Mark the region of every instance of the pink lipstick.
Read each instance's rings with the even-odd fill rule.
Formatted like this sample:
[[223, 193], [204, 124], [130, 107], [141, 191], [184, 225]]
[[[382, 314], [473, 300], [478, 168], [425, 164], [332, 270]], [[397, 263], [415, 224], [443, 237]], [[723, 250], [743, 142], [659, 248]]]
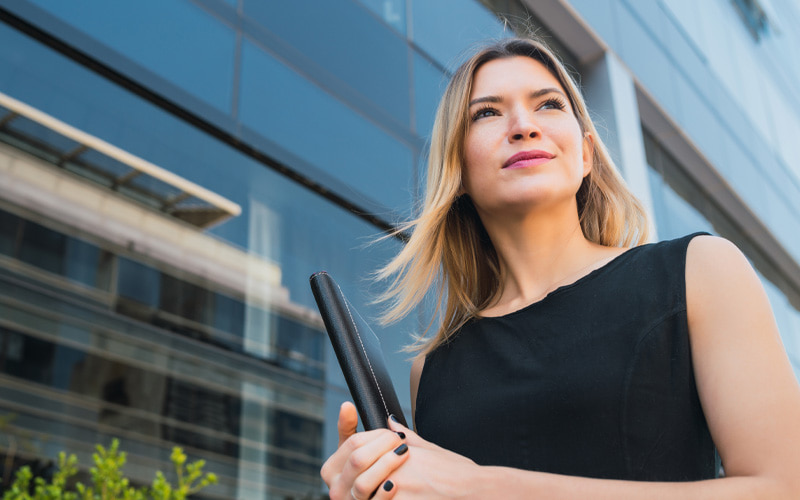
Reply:
[[502, 168], [506, 169], [507, 168], [511, 169], [531, 167], [537, 166], [545, 163], [556, 156], [552, 154], [541, 150], [532, 150], [528, 151], [524, 151], [516, 154], [507, 159]]

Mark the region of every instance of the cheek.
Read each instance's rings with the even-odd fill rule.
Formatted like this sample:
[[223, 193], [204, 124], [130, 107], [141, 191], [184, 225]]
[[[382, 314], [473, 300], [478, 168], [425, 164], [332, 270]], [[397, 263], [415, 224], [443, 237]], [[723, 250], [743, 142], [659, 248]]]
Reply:
[[475, 173], [480, 169], [481, 165], [485, 163], [487, 158], [487, 151], [491, 150], [487, 146], [483, 137], [478, 134], [469, 134], [465, 142], [464, 155], [465, 164], [463, 171], [465, 178], [469, 177], [470, 172]]

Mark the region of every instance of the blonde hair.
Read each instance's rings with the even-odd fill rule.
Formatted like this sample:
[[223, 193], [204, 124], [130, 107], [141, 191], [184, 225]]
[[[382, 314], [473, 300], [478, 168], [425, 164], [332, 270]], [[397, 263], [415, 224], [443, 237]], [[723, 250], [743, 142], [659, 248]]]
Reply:
[[[644, 209], [626, 186], [597, 133], [578, 87], [560, 61], [544, 43], [538, 40], [515, 38], [500, 41], [477, 52], [457, 69], [449, 83], [436, 113], [429, 153], [426, 194], [419, 217], [400, 228], [397, 233], [412, 230], [410, 238], [400, 253], [376, 274], [379, 279], [391, 279], [388, 290], [378, 299], [390, 303], [382, 318], [385, 323], [397, 321], [413, 310], [436, 285], [436, 308], [427, 329], [408, 350], [427, 354], [449, 339], [452, 334], [491, 303], [501, 286], [499, 258], [469, 196], [461, 195], [464, 145], [469, 126], [468, 109], [474, 76], [482, 65], [492, 60], [517, 56], [529, 57], [541, 63], [557, 78], [567, 95], [582, 132], [592, 135], [594, 149], [592, 170], [584, 179], [576, 195], [580, 223], [584, 236], [590, 241], [607, 246], [628, 247], [646, 242], [649, 229]], [[442, 322], [433, 338], [426, 338], [426, 334], [439, 316]]]

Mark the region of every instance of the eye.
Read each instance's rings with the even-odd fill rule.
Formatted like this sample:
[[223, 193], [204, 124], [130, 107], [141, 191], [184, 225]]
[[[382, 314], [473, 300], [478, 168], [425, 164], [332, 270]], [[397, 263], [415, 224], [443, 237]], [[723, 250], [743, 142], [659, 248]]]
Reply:
[[566, 103], [562, 98], [556, 97], [551, 97], [545, 101], [540, 105], [538, 109], [549, 109], [564, 110], [566, 107]]
[[472, 115], [472, 122], [483, 118], [494, 116], [498, 116], [499, 112], [494, 108], [490, 106], [483, 106]]

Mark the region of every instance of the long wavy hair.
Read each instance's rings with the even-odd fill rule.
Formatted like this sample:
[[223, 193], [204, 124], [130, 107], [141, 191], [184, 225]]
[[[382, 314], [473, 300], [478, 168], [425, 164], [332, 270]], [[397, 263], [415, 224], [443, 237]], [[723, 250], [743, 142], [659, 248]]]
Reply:
[[[541, 40], [514, 38], [500, 41], [479, 50], [456, 70], [449, 83], [436, 113], [429, 153], [426, 192], [419, 217], [399, 228], [397, 232], [410, 232], [411, 236], [399, 254], [376, 273], [377, 279], [389, 281], [389, 289], [377, 300], [387, 302], [389, 306], [382, 317], [384, 324], [397, 321], [413, 310], [431, 291], [435, 291], [436, 306], [428, 327], [407, 350], [425, 355], [448, 340], [452, 334], [491, 303], [500, 290], [501, 276], [498, 256], [469, 196], [461, 195], [463, 167], [465, 163], [464, 145], [470, 123], [468, 105], [476, 72], [484, 64], [493, 60], [518, 56], [530, 57], [544, 65], [558, 80], [565, 91], [582, 132], [591, 134], [594, 148], [592, 169], [584, 179], [576, 195], [581, 230], [588, 240], [606, 246], [628, 247], [644, 243], [650, 233], [644, 208], [626, 186], [595, 129], [578, 86], [555, 54]], [[427, 335], [438, 318], [440, 323], [434, 336]]]

